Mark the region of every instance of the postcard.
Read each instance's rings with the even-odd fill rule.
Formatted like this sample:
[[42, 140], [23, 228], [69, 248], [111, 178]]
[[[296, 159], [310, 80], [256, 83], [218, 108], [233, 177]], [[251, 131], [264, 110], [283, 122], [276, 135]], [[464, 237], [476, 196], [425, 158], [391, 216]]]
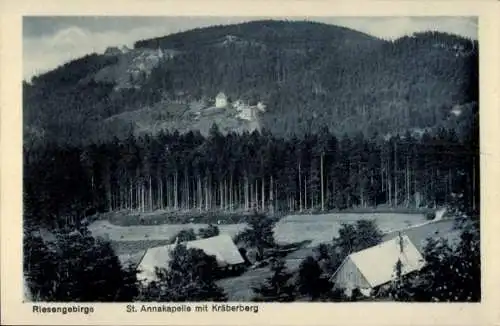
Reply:
[[494, 2], [397, 2], [259, 1], [117, 2], [39, 3], [22, 1], [3, 4], [1, 41], [2, 93], [2, 324], [284, 325], [378, 324], [383, 325], [481, 325], [499, 322], [498, 307], [497, 217], [499, 168], [499, 54], [498, 4]]

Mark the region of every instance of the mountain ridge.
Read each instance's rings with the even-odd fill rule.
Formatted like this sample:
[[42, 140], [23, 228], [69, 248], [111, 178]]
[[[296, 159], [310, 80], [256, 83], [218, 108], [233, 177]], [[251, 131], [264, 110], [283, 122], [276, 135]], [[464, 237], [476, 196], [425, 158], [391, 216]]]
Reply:
[[[478, 42], [446, 33], [424, 32], [390, 41], [382, 40], [347, 28], [319, 23], [263, 20], [231, 25], [201, 28], [136, 42], [133, 49], [88, 55], [65, 64], [24, 84], [25, 137], [30, 143], [49, 140], [64, 143], [97, 142], [114, 137], [124, 138], [130, 132], [147, 131], [154, 125], [169, 125], [167, 129], [196, 130], [196, 120], [185, 118], [191, 104], [201, 101], [207, 109], [220, 91], [224, 92], [232, 103], [239, 101], [252, 105], [262, 101], [268, 109], [259, 116], [259, 126], [284, 137], [312, 132], [326, 126], [336, 134], [351, 133], [380, 134], [417, 128], [427, 128], [450, 122], [448, 117], [455, 106], [474, 104], [472, 115], [477, 113], [478, 94], [477, 57]], [[206, 123], [231, 128], [229, 113]], [[158, 114], [151, 119], [145, 114], [136, 119], [130, 112], [139, 112], [147, 108], [154, 108]], [[106, 123], [114, 116], [127, 117], [120, 123]], [[137, 121], [142, 119], [144, 127], [137, 127]]]

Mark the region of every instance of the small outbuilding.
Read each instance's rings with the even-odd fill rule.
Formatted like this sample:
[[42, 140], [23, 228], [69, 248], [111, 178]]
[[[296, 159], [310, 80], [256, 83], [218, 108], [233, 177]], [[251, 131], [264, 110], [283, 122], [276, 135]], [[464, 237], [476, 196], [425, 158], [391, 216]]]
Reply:
[[396, 265], [400, 260], [401, 264], [401, 274], [404, 275], [417, 271], [424, 267], [425, 262], [423, 257], [415, 246], [406, 235], [401, 235], [380, 244], [355, 253], [350, 254], [331, 277], [330, 281], [334, 283], [334, 288], [343, 289], [346, 295], [351, 295], [353, 290], [357, 289], [365, 295], [368, 295], [381, 286], [390, 282], [396, 278]]

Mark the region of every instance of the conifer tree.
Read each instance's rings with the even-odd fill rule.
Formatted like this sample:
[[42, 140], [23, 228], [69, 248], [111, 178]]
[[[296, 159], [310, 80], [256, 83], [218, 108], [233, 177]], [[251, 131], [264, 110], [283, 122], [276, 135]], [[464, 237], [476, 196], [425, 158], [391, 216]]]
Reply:
[[274, 219], [262, 214], [257, 213], [255, 212], [247, 222], [248, 226], [246, 229], [239, 233], [235, 237], [235, 243], [241, 243], [248, 247], [256, 248], [258, 252], [260, 257], [263, 258], [265, 249], [269, 249], [275, 247], [274, 232], [274, 227], [276, 222]]
[[319, 298], [330, 291], [332, 284], [330, 284], [327, 278], [323, 276], [323, 272], [319, 264], [312, 256], [308, 256], [300, 263], [297, 281], [297, 287], [301, 294], [309, 296], [313, 301]]
[[84, 226], [79, 229], [69, 229], [59, 231], [54, 242], [46, 244], [41, 237], [26, 235], [25, 240], [25, 271], [29, 286], [35, 298], [46, 301], [108, 302], [127, 301], [133, 300], [137, 294], [137, 282], [134, 270], [123, 269], [109, 242], [93, 238]]
[[283, 260], [274, 258], [272, 260], [270, 270], [274, 273], [269, 277], [268, 277], [262, 285], [252, 288], [255, 294], [254, 301], [273, 302], [293, 302], [296, 296], [295, 292], [296, 292], [295, 286], [292, 281], [293, 274], [288, 271]]

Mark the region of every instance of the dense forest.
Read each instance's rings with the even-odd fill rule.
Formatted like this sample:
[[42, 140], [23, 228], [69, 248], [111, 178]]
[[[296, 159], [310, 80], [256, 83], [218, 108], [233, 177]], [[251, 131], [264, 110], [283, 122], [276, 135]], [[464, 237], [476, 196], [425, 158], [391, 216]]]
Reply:
[[[311, 22], [257, 21], [248, 23], [199, 29], [135, 43], [135, 52], [159, 48], [176, 52], [175, 56], [161, 59], [149, 74], [144, 73], [136, 87], [116, 89], [112, 79], [96, 78], [108, 68], [119, 66], [122, 59], [121, 55], [108, 55], [92, 54], [65, 64], [24, 84], [23, 90], [24, 104], [25, 143], [31, 146], [46, 142], [78, 146], [110, 141], [115, 137], [123, 140], [136, 130], [136, 120], [110, 124], [109, 118], [127, 112], [151, 108], [161, 113], [151, 124], [161, 121], [176, 121], [184, 111], [178, 109], [179, 105], [187, 108], [192, 101], [209, 100], [222, 90], [233, 100], [240, 99], [253, 103], [263, 101], [268, 109], [259, 118], [262, 127], [278, 137], [302, 137], [326, 127], [338, 137], [362, 133], [367, 137], [416, 129], [452, 127], [461, 135], [463, 126], [477, 111], [478, 91], [478, 42], [453, 35], [435, 32], [419, 33], [392, 41], [381, 40], [346, 28]], [[450, 113], [456, 107], [462, 109], [459, 117]]]
[[207, 138], [195, 132], [180, 135], [176, 132], [138, 138], [131, 135], [126, 139], [83, 147], [60, 147], [53, 145], [25, 151], [24, 176], [25, 214], [45, 222], [56, 223], [65, 217], [82, 217], [88, 209], [100, 211], [130, 210], [138, 212], [146, 212], [160, 209], [174, 211], [186, 210], [199, 211], [237, 212], [254, 210], [268, 213], [283, 212], [320, 211], [358, 207], [374, 207], [381, 205], [412, 208], [437, 207], [459, 198], [468, 207], [478, 210], [479, 168], [478, 135], [477, 122], [471, 124], [471, 137], [459, 139], [453, 129], [440, 129], [437, 135], [425, 134], [420, 138], [414, 138], [409, 134], [384, 140], [364, 138], [361, 134], [354, 137], [346, 136], [339, 138], [322, 128], [319, 133], [288, 139], [277, 137], [265, 131], [252, 133], [222, 135], [215, 124]]

